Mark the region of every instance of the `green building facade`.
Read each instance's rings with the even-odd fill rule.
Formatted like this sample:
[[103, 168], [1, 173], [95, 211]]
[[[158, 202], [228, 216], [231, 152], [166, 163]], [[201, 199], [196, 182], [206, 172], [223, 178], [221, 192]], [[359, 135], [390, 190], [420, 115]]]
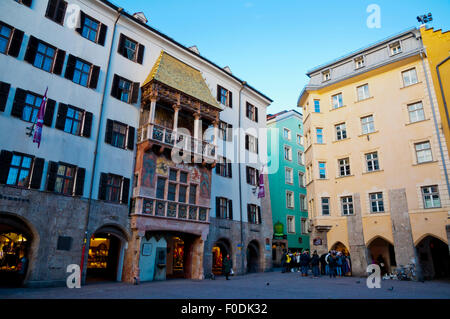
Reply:
[[303, 135], [302, 115], [294, 109], [267, 116], [267, 123], [268, 159], [272, 167], [269, 171], [269, 184], [274, 230], [274, 235], [272, 249], [272, 255], [274, 266], [280, 265], [282, 250], [287, 249], [293, 252], [309, 249], [308, 217], [306, 199]]

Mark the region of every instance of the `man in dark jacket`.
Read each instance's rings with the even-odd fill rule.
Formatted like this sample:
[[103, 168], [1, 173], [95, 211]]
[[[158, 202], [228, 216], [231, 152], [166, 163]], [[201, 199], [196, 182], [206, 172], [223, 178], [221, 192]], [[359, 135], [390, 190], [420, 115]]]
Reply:
[[329, 270], [330, 274], [330, 278], [334, 277], [335, 279], [336, 277], [336, 269], [337, 263], [336, 259], [336, 255], [334, 252], [330, 254], [328, 258]]
[[318, 253], [317, 255], [317, 251], [314, 251], [314, 252], [311, 259], [311, 264], [314, 278], [320, 277], [319, 276], [319, 258], [320, 260]]
[[308, 269], [310, 261], [310, 259], [309, 252], [305, 251], [306, 252], [303, 252], [300, 258], [300, 262], [302, 274], [302, 276], [308, 276]]
[[232, 266], [232, 261], [228, 253], [225, 259], [224, 257], [223, 264], [223, 273], [225, 274], [226, 278], [226, 280], [229, 280], [229, 276], [231, 272]]
[[326, 273], [326, 261], [325, 259], [327, 254], [325, 253], [320, 256], [320, 263], [321, 275], [325, 275]]
[[282, 256], [281, 257], [281, 261], [282, 273], [285, 273], [286, 271], [286, 250], [283, 250]]

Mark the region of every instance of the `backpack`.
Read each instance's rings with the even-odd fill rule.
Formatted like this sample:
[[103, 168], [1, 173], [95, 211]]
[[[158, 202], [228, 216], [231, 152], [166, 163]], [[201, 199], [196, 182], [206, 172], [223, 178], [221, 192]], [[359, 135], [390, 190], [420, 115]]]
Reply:
[[291, 258], [288, 254], [286, 257], [286, 262], [289, 263], [290, 263], [291, 259]]

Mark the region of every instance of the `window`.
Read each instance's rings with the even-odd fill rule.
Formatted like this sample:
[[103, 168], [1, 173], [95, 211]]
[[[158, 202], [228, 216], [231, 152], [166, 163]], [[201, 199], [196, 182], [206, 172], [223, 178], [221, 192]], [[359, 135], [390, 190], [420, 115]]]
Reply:
[[246, 168], [246, 176], [247, 182], [249, 185], [256, 186], [259, 184], [257, 182], [258, 178], [258, 170], [255, 169], [255, 168], [248, 166]]
[[248, 204], [247, 207], [248, 218], [248, 222], [252, 224], [261, 224], [261, 220], [260, 207], [256, 205], [252, 204]]
[[186, 202], [187, 186], [183, 185], [180, 185], [179, 188], [178, 201], [184, 203]]
[[6, 183], [6, 184], [11, 185], [22, 187], [28, 187], [29, 183], [31, 169], [32, 161], [32, 157], [17, 154], [13, 154]]
[[81, 60], [77, 60], [75, 63], [74, 73], [72, 81], [75, 83], [79, 84], [86, 87], [88, 86], [88, 81], [91, 68], [91, 65], [83, 62]]
[[415, 148], [417, 160], [417, 163], [421, 163], [430, 162], [432, 161], [432, 157], [431, 146], [429, 141], [425, 142], [415, 144]]
[[323, 129], [321, 128], [316, 128], [316, 133], [317, 143], [322, 144], [324, 143], [323, 138]]
[[18, 3], [22, 4], [26, 6], [31, 7], [32, 1], [33, 0], [13, 0], [16, 1]]
[[303, 143], [303, 139], [301, 135], [299, 134], [297, 134], [297, 143], [298, 145], [302, 145]]
[[120, 79], [118, 85], [119, 94], [120, 98], [118, 98], [124, 102], [128, 103], [129, 101], [131, 90], [131, 82], [124, 79]]
[[330, 71], [328, 69], [326, 72], [325, 70], [322, 74], [322, 79], [323, 81], [327, 81], [331, 79]]
[[233, 137], [232, 130], [232, 125], [222, 121], [220, 121], [218, 127], [218, 132], [219, 138], [225, 141], [232, 141], [232, 135]]
[[373, 193], [369, 194], [370, 205], [371, 209], [370, 207], [372, 213], [383, 212], [384, 212], [383, 194], [380, 192], [376, 193]]
[[231, 108], [232, 106], [232, 92], [218, 85], [217, 88], [217, 101], [218, 101], [222, 104]]
[[135, 60], [136, 55], [137, 51], [137, 42], [134, 41], [128, 38], [125, 38], [124, 43], [124, 48], [126, 57], [131, 60]]
[[231, 161], [230, 161], [227, 159], [220, 156], [219, 155], [216, 165], [216, 174], [225, 177], [232, 177], [232, 168]]
[[245, 140], [245, 144], [246, 150], [248, 150], [254, 153], [258, 153], [258, 138], [248, 134], [246, 134]]
[[66, 116], [65, 121], [64, 131], [75, 135], [81, 135], [81, 129], [83, 118], [83, 111], [76, 109], [72, 107], [68, 107]]
[[291, 138], [291, 131], [289, 129], [285, 128], [283, 130], [283, 138], [287, 140], [290, 140]]
[[216, 197], [216, 218], [227, 219], [232, 219], [232, 201], [226, 198], [220, 197]]
[[342, 213], [344, 215], [352, 215], [353, 213], [353, 203], [352, 196], [343, 196], [345, 197], [341, 197], [341, 201]]
[[22, 120], [33, 123], [35, 123], [37, 118], [38, 113], [42, 102], [42, 98], [38, 96], [31, 93], [27, 93], [26, 96], [25, 104], [23, 108], [22, 115]]
[[417, 83], [418, 83], [416, 69], [414, 68], [403, 72], [402, 71], [402, 75], [404, 87]]
[[338, 93], [340, 94], [333, 95], [332, 98], [332, 105], [333, 109], [339, 108], [343, 106], [343, 102], [342, 93]]
[[302, 151], [298, 151], [297, 153], [298, 157], [298, 164], [300, 165], [304, 165], [303, 154], [303, 152]]
[[408, 110], [410, 123], [416, 122], [420, 121], [425, 120], [425, 116], [423, 108], [422, 102], [417, 102], [419, 103], [416, 103], [408, 105]]
[[292, 184], [293, 184], [293, 169], [288, 167], [286, 167], [285, 170], [285, 183]]
[[293, 209], [294, 207], [294, 193], [290, 191], [286, 191], [286, 204], [287, 208]]
[[322, 211], [322, 215], [326, 216], [330, 215], [330, 198], [328, 197], [322, 197], [321, 200]]
[[295, 217], [293, 216], [287, 216], [287, 232], [290, 233], [295, 233]]
[[301, 194], [300, 197], [300, 210], [303, 211], [307, 211], [307, 207], [306, 196]]
[[390, 49], [390, 51], [391, 55], [395, 55], [401, 53], [402, 49], [401, 50], [401, 45], [399, 41], [396, 42], [389, 45]]
[[66, 52], [55, 47], [47, 43], [32, 36], [30, 36], [25, 54], [24, 60], [29, 63], [36, 67], [45, 71], [55, 73], [53, 74], [61, 75], [65, 58]]
[[106, 198], [104, 198], [108, 201], [115, 202], [119, 202], [120, 200], [120, 193], [121, 189], [122, 177], [117, 175], [109, 174], [108, 174], [106, 186]]
[[346, 158], [338, 160], [339, 168], [339, 176], [349, 176], [350, 174], [350, 169], [349, 158]]
[[72, 195], [73, 190], [73, 186], [75, 174], [75, 167], [70, 165], [63, 164], [59, 164], [58, 166], [54, 191], [57, 193], [68, 195]]
[[141, 64], [143, 63], [143, 56], [145, 48], [144, 45], [143, 45], [132, 39], [128, 37], [123, 34], [120, 34], [118, 49], [118, 53], [124, 57], [134, 62]]
[[160, 199], [164, 199], [165, 197], [165, 189], [166, 179], [164, 178], [158, 177], [157, 182], [156, 193], [156, 197]]
[[437, 208], [441, 207], [441, 204], [439, 195], [438, 186], [436, 185], [432, 185], [434, 186], [429, 186], [421, 187], [423, 200], [424, 204], [424, 208]]
[[167, 199], [170, 201], [175, 201], [176, 199], [176, 192], [177, 184], [173, 183], [169, 183], [168, 188], [168, 192]]
[[12, 29], [10, 27], [0, 24], [0, 53], [6, 54], [7, 52], [8, 47], [10, 38], [12, 33]]
[[140, 84], [139, 82], [132, 82], [126, 79], [115, 74], [114, 76], [112, 88], [111, 93], [112, 96], [126, 103], [134, 104], [137, 103], [139, 94]]
[[133, 150], [134, 148], [135, 132], [135, 128], [120, 122], [107, 119], [105, 137], [105, 143], [109, 144], [113, 146], [125, 149]]
[[96, 42], [100, 23], [91, 18], [92, 17], [85, 16], [83, 22], [81, 35], [85, 38], [90, 40], [91, 41]]
[[62, 0], [49, 0], [45, 16], [50, 19], [57, 23], [62, 24], [63, 24], [67, 6], [67, 2]]
[[180, 174], [180, 182], [183, 183], [187, 183], [187, 179], [188, 173], [184, 172], [181, 171]]
[[302, 234], [308, 234], [308, 230], [307, 219], [303, 218], [301, 220], [301, 228]]
[[64, 76], [67, 79], [85, 87], [96, 89], [100, 71], [100, 67], [92, 64], [79, 58], [69, 54]]
[[367, 172], [371, 172], [379, 170], [379, 165], [378, 156], [377, 152], [375, 152], [371, 153], [365, 154], [367, 167]]
[[346, 125], [345, 123], [341, 123], [336, 125], [335, 126], [336, 136], [336, 140], [342, 140], [347, 138], [346, 129]]
[[320, 113], [320, 100], [314, 100], [314, 112], [319, 113]]
[[358, 101], [360, 101], [366, 99], [370, 97], [369, 95], [369, 91], [368, 84], [367, 84], [357, 87], [357, 93]]
[[302, 172], [298, 172], [299, 184], [300, 187], [305, 187], [306, 183], [305, 182], [305, 174]]
[[42, 43], [38, 43], [37, 51], [33, 65], [38, 68], [48, 72], [51, 72], [56, 51], [55, 48], [53, 48]]
[[320, 162], [318, 163], [319, 167], [319, 178], [321, 179], [325, 179], [326, 177], [326, 163], [324, 162]]
[[169, 169], [169, 180], [172, 181], [177, 181], [177, 179], [178, 171], [174, 169]]
[[193, 184], [190, 184], [189, 191], [189, 203], [192, 204], [196, 204], [197, 202], [197, 185]]
[[111, 145], [121, 148], [125, 148], [125, 143], [127, 130], [127, 126], [114, 121], [113, 126], [112, 137], [112, 141]]
[[365, 61], [363, 56], [356, 58], [355, 59], [355, 69], [358, 69], [364, 66], [365, 65]]
[[367, 134], [372, 133], [375, 131], [374, 124], [374, 120], [372, 115], [371, 115], [369, 116], [368, 116], [361, 118], [362, 132], [362, 134]]
[[258, 108], [257, 108], [251, 104], [247, 102], [246, 105], [246, 117], [255, 122], [258, 122]]
[[292, 161], [292, 152], [291, 147], [287, 146], [284, 146], [284, 159], [290, 161]]

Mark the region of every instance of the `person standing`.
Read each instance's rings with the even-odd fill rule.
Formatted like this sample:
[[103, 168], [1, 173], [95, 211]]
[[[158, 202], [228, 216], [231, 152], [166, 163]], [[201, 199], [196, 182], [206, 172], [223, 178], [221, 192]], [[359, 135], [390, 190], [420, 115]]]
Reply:
[[310, 259], [309, 255], [307, 251], [306, 251], [304, 252], [303, 252], [300, 258], [300, 264], [301, 268], [302, 276], [308, 276], [308, 270]]
[[317, 251], [314, 251], [314, 252], [311, 259], [311, 264], [314, 278], [318, 278], [320, 274], [319, 269], [319, 261], [320, 259], [318, 253], [317, 255]]
[[336, 257], [335, 253], [331, 253], [329, 257], [328, 258], [329, 272], [330, 278], [336, 278]]
[[281, 261], [282, 273], [285, 273], [286, 271], [286, 267], [287, 255], [286, 250], [283, 250], [282, 256], [281, 257]]
[[343, 257], [341, 252], [339, 252], [337, 253], [336, 262], [336, 270], [337, 276], [341, 277], [342, 275]]
[[325, 258], [326, 264], [325, 266], [326, 270], [326, 275], [329, 275], [330, 273], [330, 269], [329, 260], [331, 255], [331, 251], [329, 251]]
[[326, 261], [325, 261], [327, 254], [325, 253], [321, 255], [319, 261], [320, 259], [320, 267], [321, 275], [326, 275]]
[[227, 281], [228, 279], [229, 281], [229, 276], [231, 272], [232, 266], [232, 261], [229, 254], [227, 254], [225, 259], [223, 261], [223, 271], [225, 275]]

